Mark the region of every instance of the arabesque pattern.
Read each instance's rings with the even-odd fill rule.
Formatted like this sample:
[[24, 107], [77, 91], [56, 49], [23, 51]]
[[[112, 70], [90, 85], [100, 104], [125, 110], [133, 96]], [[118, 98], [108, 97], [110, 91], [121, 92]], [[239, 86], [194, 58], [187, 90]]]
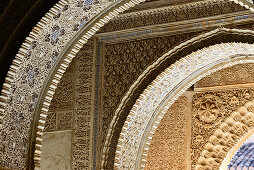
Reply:
[[[2, 129], [0, 137], [1, 143], [0, 150], [2, 154], [0, 161], [0, 166], [12, 168], [24, 168], [28, 150], [28, 142], [30, 131], [30, 125], [34, 115], [35, 107], [37, 104], [39, 94], [43, 85], [44, 81], [49, 74], [56, 60], [60, 63], [56, 72], [52, 77], [52, 82], [50, 82], [46, 96], [42, 103], [42, 108], [40, 116], [36, 141], [35, 162], [37, 168], [40, 159], [41, 147], [41, 143], [45, 121], [50, 103], [56, 88], [63, 74], [71, 61], [76, 54], [87, 41], [95, 32], [112, 18], [120, 13], [141, 2], [141, 0], [134, 0], [128, 1], [121, 6], [117, 6], [89, 29], [70, 50], [66, 56], [61, 59], [64, 59], [60, 62], [60, 57], [54, 54], [62, 52], [73, 37], [77, 34], [77, 30], [87, 24], [89, 20], [111, 4], [110, 1], [105, 0], [91, 1], [69, 1], [61, 0], [41, 20], [26, 39], [15, 59], [11, 67], [2, 90], [1, 101], [1, 125]], [[11, 139], [8, 137], [14, 134], [16, 135]], [[51, 67], [46, 66], [51, 62]], [[11, 162], [4, 160], [12, 160]]]
[[[185, 89], [192, 85], [191, 84], [205, 76], [223, 68], [222, 67], [211, 69], [208, 73], [204, 73], [200, 75], [196, 78], [190, 82], [186, 82], [179, 91], [175, 92], [175, 95], [171, 97], [168, 105], [164, 108], [165, 112], [162, 112], [161, 115], [156, 115], [156, 111], [165, 100], [169, 100], [167, 96], [176, 86], [196, 71], [216, 61], [221, 60], [231, 59], [231, 57], [239, 54], [243, 55], [247, 55], [254, 54], [254, 45], [249, 44], [237, 43], [228, 43], [224, 44], [221, 44], [208, 47], [193, 53], [180, 60], [171, 66], [162, 73], [155, 79], [151, 85], [149, 85], [139, 98], [130, 113], [124, 125], [120, 138], [118, 142], [118, 147], [116, 152], [116, 156], [115, 163], [116, 168], [126, 168], [133, 169], [137, 168], [138, 162], [135, 161], [139, 159], [139, 153], [140, 145], [145, 141], [141, 138], [145, 138], [144, 133], [146, 130], [151, 131], [150, 134], [151, 135], [146, 142], [145, 148], [149, 147], [152, 136], [157, 126], [163, 115], [169, 107], [176, 99], [179, 96], [183, 93]], [[148, 130], [148, 124], [153, 116], [158, 116], [157, 120], [153, 126], [152, 130]], [[229, 63], [223, 67], [225, 67], [239, 63], [240, 61], [235, 62], [237, 63]], [[145, 158], [143, 158], [143, 162], [145, 162]]]
[[[248, 101], [252, 101], [254, 98], [254, 88], [241, 88], [239, 89], [223, 90], [203, 92], [199, 92], [193, 95], [192, 120], [191, 131], [191, 147], [190, 145], [191, 153], [191, 161], [192, 161], [191, 165], [193, 170], [199, 164], [198, 160], [201, 154], [205, 149], [206, 145], [209, 141], [210, 137], [213, 135], [216, 130], [220, 128], [221, 123], [225, 121], [228, 118], [237, 110], [241, 107], [245, 105]], [[213, 115], [217, 118], [207, 121], [205, 120]], [[221, 162], [222, 158], [218, 158], [217, 163], [218, 161], [217, 167]], [[223, 72], [226, 70], [230, 70], [230, 68], [226, 68], [218, 72]], [[238, 65], [231, 67], [232, 71], [236, 67], [238, 67]]]
[[[47, 13], [45, 17], [41, 20], [26, 39], [25, 42], [17, 55], [10, 70], [2, 91], [1, 102], [1, 124], [2, 128], [0, 136], [0, 150], [1, 154], [0, 161], [0, 166], [13, 169], [17, 168], [23, 170], [26, 166], [26, 159], [28, 154], [29, 142], [30, 126], [32, 122], [39, 95], [41, 91], [44, 81], [49, 74], [55, 64], [59, 62], [59, 55], [64, 49], [68, 43], [86, 23], [97, 14], [110, 5], [112, 1], [105, 0], [87, 1], [68, 1], [61, 0], [58, 4]], [[68, 56], [63, 62], [59, 69], [56, 73], [54, 82], [49, 89], [51, 97], [47, 97], [45, 102], [42, 103], [43, 108], [38, 127], [35, 158], [36, 166], [39, 166], [41, 142], [47, 112], [55, 90], [58, 83], [73, 57]], [[11, 134], [16, 136], [10, 139]]]
[[151, 147], [149, 149], [148, 158], [145, 169], [146, 170], [172, 169], [183, 170], [187, 170], [187, 140], [186, 142], [187, 134], [187, 122], [188, 120], [186, 111], [188, 113], [187, 106], [188, 100], [186, 96], [181, 96], [169, 109], [163, 118], [154, 135], [151, 143]]
[[230, 116], [220, 123], [219, 127], [213, 134], [209, 139], [209, 141], [205, 146], [198, 160], [198, 164], [195, 169], [198, 170], [209, 169], [219, 169], [220, 166], [223, 160], [232, 147], [247, 133], [254, 128], [254, 101], [250, 101], [245, 104], [245, 105], [241, 107]]

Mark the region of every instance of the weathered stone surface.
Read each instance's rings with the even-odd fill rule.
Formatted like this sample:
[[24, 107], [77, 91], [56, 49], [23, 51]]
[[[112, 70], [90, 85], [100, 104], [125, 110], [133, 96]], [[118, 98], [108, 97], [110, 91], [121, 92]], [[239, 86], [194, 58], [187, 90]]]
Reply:
[[59, 131], [55, 132], [48, 132], [44, 133], [42, 144], [43, 144], [42, 154], [41, 167], [42, 170], [50, 170], [48, 169], [55, 170], [70, 170], [71, 168], [71, 147], [72, 141], [71, 143], [72, 137], [72, 131]]

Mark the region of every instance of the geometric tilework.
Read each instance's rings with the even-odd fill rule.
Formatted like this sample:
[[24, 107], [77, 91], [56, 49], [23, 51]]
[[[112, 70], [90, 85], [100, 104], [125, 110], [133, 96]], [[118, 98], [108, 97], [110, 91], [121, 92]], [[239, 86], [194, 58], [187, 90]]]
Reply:
[[245, 143], [241, 146], [232, 159], [229, 165], [228, 164], [228, 169], [231, 170], [246, 169], [246, 170], [254, 168], [254, 142], [247, 142], [249, 143]]

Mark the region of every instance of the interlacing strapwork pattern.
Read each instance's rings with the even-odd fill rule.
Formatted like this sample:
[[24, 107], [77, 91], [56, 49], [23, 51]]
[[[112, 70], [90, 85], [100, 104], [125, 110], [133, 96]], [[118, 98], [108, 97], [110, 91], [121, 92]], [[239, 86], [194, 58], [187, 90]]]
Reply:
[[180, 5], [175, 6], [171, 6], [163, 8], [152, 9], [123, 14], [118, 16], [113, 20], [104, 26], [99, 32], [108, 32], [134, 28], [141, 27], [150, 26], [159, 24], [163, 24], [175, 22], [185, 21], [189, 20], [214, 16], [229, 13], [233, 13], [246, 10], [245, 8], [233, 2], [222, 0], [215, 0], [217, 1], [210, 0], [206, 0], [205, 3], [200, 1], [189, 3], [184, 3]]
[[182, 170], [187, 169], [187, 155], [186, 157], [187, 149], [187, 145], [186, 141], [187, 135], [187, 113], [186, 107], [188, 102], [186, 96], [181, 96], [169, 109], [163, 118], [156, 131], [154, 135], [149, 149], [148, 158], [145, 169], [147, 170], [166, 169], [173, 169]]
[[89, 169], [89, 156], [91, 151], [90, 144], [91, 119], [92, 81], [93, 54], [93, 40], [89, 40], [89, 41], [80, 51], [70, 65], [69, 69], [65, 73], [58, 87], [54, 96], [46, 122], [45, 131], [72, 130], [73, 130], [72, 147], [72, 169]]
[[93, 138], [90, 137], [91, 133], [91, 119], [92, 113], [91, 115], [92, 95], [92, 77], [93, 71], [92, 73], [93, 63], [93, 40], [89, 40], [89, 41], [81, 50], [78, 54], [76, 60], [76, 71], [75, 94], [74, 117], [74, 124], [73, 128], [74, 132], [73, 134], [72, 155], [73, 160], [72, 167], [74, 170], [85, 169], [89, 169], [90, 154], [92, 150], [90, 144], [90, 142]]
[[105, 49], [104, 80], [104, 90], [102, 102], [103, 103], [102, 126], [103, 127], [102, 134], [102, 143], [106, 142], [105, 141], [107, 130], [114, 115], [113, 114], [117, 108], [118, 104], [124, 96], [129, 89], [129, 88], [143, 71], [166, 52], [175, 46], [186, 40], [199, 34], [201, 32], [196, 32], [194, 33], [188, 33], [164, 37], [141, 40], [122, 43], [105, 45]]
[[76, 64], [75, 66], [75, 61], [74, 59], [64, 74], [57, 88], [50, 106], [49, 113], [46, 120], [45, 127], [44, 131], [46, 132], [60, 130], [71, 130], [73, 125], [73, 118], [75, 95], [74, 91], [75, 89], [75, 74], [76, 74], [75, 70]]
[[[1, 127], [6, 130], [1, 131], [0, 138], [1, 143], [0, 150], [3, 154], [0, 158], [0, 166], [12, 168], [19, 168], [23, 169], [25, 166], [25, 159], [27, 155], [28, 141], [28, 134], [30, 134], [30, 126], [37, 100], [45, 79], [48, 75], [57, 57], [55, 54], [59, 54], [74, 35], [76, 35], [77, 31], [93, 17], [111, 4], [112, 3], [106, 0], [90, 1], [69, 1], [61, 0], [41, 21], [30, 34], [23, 44], [21, 49], [17, 55], [9, 72], [2, 93], [3, 95], [1, 99], [5, 100], [1, 104], [1, 113], [4, 111]], [[61, 75], [57, 74], [55, 76], [60, 76], [60, 78], [73, 57], [71, 55], [76, 54], [76, 50], [81, 48], [80, 45], [87, 42], [80, 38], [80, 44], [71, 50], [72, 52], [69, 56], [59, 67], [60, 72], [62, 71]], [[35, 157], [35, 162], [39, 162], [40, 158], [40, 151], [41, 145], [40, 141], [37, 141]], [[38, 139], [41, 139], [44, 127], [44, 120], [40, 120], [38, 128], [39, 132], [37, 134]], [[92, 36], [99, 26], [98, 25], [88, 33], [84, 39], [86, 40]], [[51, 102], [46, 100], [43, 103], [45, 114], [47, 114], [47, 109]], [[131, 3], [127, 4], [123, 11], [140, 2], [135, 0]], [[8, 140], [8, 137], [12, 134], [16, 134], [15, 138]], [[53, 86], [53, 82], [51, 87], [56, 88], [57, 83]], [[105, 19], [102, 23], [107, 23]], [[6, 109], [2, 109], [2, 105]], [[9, 162], [4, 160], [12, 160]], [[116, 13], [110, 17], [115, 16]], [[65, 68], [61, 70], [60, 67]]]

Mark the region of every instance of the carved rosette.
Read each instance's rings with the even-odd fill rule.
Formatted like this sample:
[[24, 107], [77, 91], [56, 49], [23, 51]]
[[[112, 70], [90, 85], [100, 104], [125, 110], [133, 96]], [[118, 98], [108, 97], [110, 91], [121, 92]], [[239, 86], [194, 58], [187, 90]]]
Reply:
[[[211, 136], [212, 136], [216, 129], [218, 129], [222, 122], [232, 115], [239, 107], [243, 106], [246, 102], [254, 99], [254, 88], [247, 88], [243, 89], [230, 90], [207, 92], [197, 93], [193, 96], [192, 119], [192, 126], [191, 128], [192, 132], [191, 147], [191, 151], [192, 169], [198, 164], [198, 160], [208, 141]], [[249, 105], [247, 109], [249, 112], [254, 111], [253, 105]], [[226, 125], [222, 130], [228, 130]], [[208, 118], [205, 116], [208, 115]]]
[[193, 111], [193, 116], [194, 116], [196, 121], [194, 122], [193, 123], [198, 126], [197, 127], [201, 128], [205, 127], [204, 128], [208, 129], [212, 127], [213, 126], [215, 126], [221, 122], [224, 117], [225, 113], [224, 109], [222, 105], [222, 100], [217, 96], [210, 94], [206, 94], [208, 95], [203, 95], [200, 99], [197, 95], [193, 97], [195, 98], [193, 99], [198, 98], [197, 100], [194, 100]]

